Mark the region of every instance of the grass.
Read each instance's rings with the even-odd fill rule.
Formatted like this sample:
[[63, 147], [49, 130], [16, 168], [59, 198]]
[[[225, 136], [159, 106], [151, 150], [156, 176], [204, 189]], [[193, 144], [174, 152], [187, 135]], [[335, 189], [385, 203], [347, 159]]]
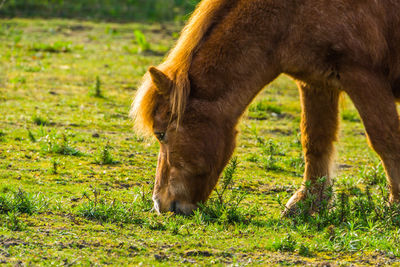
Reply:
[[[337, 174], [332, 192], [332, 202], [322, 204], [314, 215], [309, 214], [311, 200], [305, 202], [297, 218], [281, 219], [282, 206], [301, 184], [304, 167], [299, 134], [300, 108], [296, 86], [290, 78], [281, 76], [258, 95], [239, 125], [238, 144], [233, 161], [227, 167], [209, 201], [203, 204], [192, 216], [158, 215], [153, 211], [151, 198], [157, 159], [158, 145], [135, 135], [127, 115], [136, 89], [148, 66], [158, 64], [171, 46], [180, 27], [174, 24], [98, 23], [72, 20], [11, 19], [0, 22], [0, 108], [2, 116], [0, 121], [0, 226], [1, 262], [10, 265], [22, 264], [29, 265], [173, 265], [315, 265], [319, 264], [358, 265], [400, 265], [400, 230], [399, 207], [387, 208], [387, 188], [383, 169], [374, 153], [367, 145], [363, 128], [355, 110], [347, 98], [343, 100], [346, 107], [342, 112], [341, 140], [338, 144]], [[140, 31], [154, 53], [137, 53], [147, 45], [140, 44], [134, 33]], [[48, 47], [57, 43], [68, 44], [69, 52], [57, 47], [57, 53]]]
[[37, 125], [41, 126], [41, 125], [45, 126], [49, 124], [49, 121], [45, 118], [44, 118], [36, 115], [32, 117], [32, 121]]
[[44, 210], [48, 205], [48, 203], [43, 194], [34, 194], [28, 193], [20, 189], [16, 191], [12, 191], [5, 193], [0, 193], [0, 214], [7, 214], [15, 212], [27, 214], [31, 215], [40, 211]]
[[30, 49], [31, 50], [35, 52], [40, 52], [59, 53], [66, 53], [71, 52], [72, 48], [71, 47], [71, 43], [67, 42], [57, 41], [56, 42], [49, 44], [38, 43], [34, 43]]
[[134, 33], [136, 39], [137, 45], [138, 43], [139, 48], [138, 52], [141, 53], [150, 50], [150, 43], [148, 42], [147, 41], [145, 36], [142, 31], [138, 30], [135, 30]]
[[195, 0], [189, 1], [185, 0], [98, 0], [100, 1], [88, 0], [81, 1], [75, 0], [67, 1], [57, 0], [16, 0], [12, 1], [4, 1], [0, 9], [0, 17], [12, 17], [17, 16], [21, 17], [68, 18], [99, 20], [127, 22], [125, 21], [152, 20], [158, 21], [163, 20], [181, 20], [185, 18], [187, 13], [192, 11], [194, 7], [199, 1]]
[[118, 163], [118, 161], [115, 161], [112, 156], [111, 153], [112, 148], [108, 142], [107, 143], [107, 144], [102, 147], [99, 151], [97, 157], [95, 161], [97, 164], [106, 165], [110, 165]]
[[72, 156], [83, 156], [83, 153], [77, 149], [71, 146], [70, 142], [66, 134], [66, 133], [59, 134], [53, 131], [43, 136], [42, 137], [40, 141], [41, 148], [41, 152], [44, 154], [56, 154]]
[[99, 76], [96, 76], [96, 79], [94, 84], [90, 93], [90, 95], [98, 98], [102, 98], [103, 96], [101, 89], [101, 81]]

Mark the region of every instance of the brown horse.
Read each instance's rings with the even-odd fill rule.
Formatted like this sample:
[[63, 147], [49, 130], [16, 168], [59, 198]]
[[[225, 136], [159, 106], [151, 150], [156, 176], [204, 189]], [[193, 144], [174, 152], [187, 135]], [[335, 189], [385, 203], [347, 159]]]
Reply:
[[[236, 126], [241, 116], [258, 92], [280, 74], [285, 73], [298, 80], [302, 110], [301, 132], [305, 164], [304, 182], [311, 185], [308, 190], [303, 185], [287, 203], [287, 211], [295, 210], [296, 204], [310, 194], [317, 194], [316, 203], [326, 196], [322, 193], [331, 183], [331, 168], [338, 128], [338, 102], [341, 91], [347, 93], [353, 101], [361, 116], [372, 147], [379, 155], [385, 168], [390, 189], [390, 202], [400, 201], [400, 127], [395, 103], [400, 94], [400, 1], [396, 0], [202, 0], [189, 21], [175, 47], [159, 68], [151, 67], [146, 75], [134, 101], [132, 111], [136, 126], [143, 133], [155, 135], [160, 143], [160, 149], [153, 197], [155, 209], [160, 212], [171, 211], [178, 213], [189, 214], [196, 208], [196, 204], [207, 200], [235, 147]], [[323, 185], [316, 181], [325, 176]]]

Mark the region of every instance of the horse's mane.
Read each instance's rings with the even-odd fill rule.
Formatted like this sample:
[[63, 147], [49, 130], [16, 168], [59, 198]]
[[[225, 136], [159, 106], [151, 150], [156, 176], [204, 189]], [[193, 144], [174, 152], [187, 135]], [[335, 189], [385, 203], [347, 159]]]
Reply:
[[[193, 56], [204, 37], [213, 25], [221, 12], [224, 11], [228, 4], [236, 0], [202, 0], [199, 4], [193, 14], [184, 28], [176, 45], [168, 55], [166, 59], [158, 68], [167, 75], [174, 81], [174, 85], [171, 91], [170, 99], [171, 111], [171, 116], [177, 116], [178, 125], [184, 113], [190, 91], [190, 83], [188, 75]], [[131, 116], [134, 119], [136, 131], [142, 134], [147, 135], [152, 134], [153, 120], [152, 116], [156, 102], [157, 93], [152, 83], [150, 75], [147, 73], [144, 77], [143, 81], [137, 92], [135, 99], [132, 105]]]

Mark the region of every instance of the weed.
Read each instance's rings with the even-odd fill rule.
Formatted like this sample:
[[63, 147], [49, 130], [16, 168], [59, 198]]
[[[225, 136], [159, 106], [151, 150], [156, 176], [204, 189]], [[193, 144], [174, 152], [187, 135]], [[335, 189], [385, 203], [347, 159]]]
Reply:
[[49, 171], [52, 174], [58, 174], [58, 167], [60, 163], [60, 161], [56, 159], [52, 159], [51, 162], [51, 167]]
[[99, 76], [96, 76], [96, 80], [94, 85], [93, 86], [91, 90], [90, 95], [98, 98], [103, 98], [102, 92], [101, 89], [101, 81]]
[[256, 154], [250, 154], [250, 155], [246, 157], [246, 160], [250, 162], [256, 163], [259, 162], [259, 156]]
[[258, 142], [259, 146], [262, 150], [265, 156], [262, 160], [263, 166], [266, 170], [271, 171], [277, 171], [282, 170], [282, 167], [278, 165], [280, 161], [279, 157], [285, 155], [284, 153], [280, 151], [279, 147], [280, 146], [273, 141], [274, 140], [268, 140], [266, 143], [263, 139], [259, 138], [258, 137]]
[[34, 135], [30, 130], [31, 129], [27, 129], [28, 133], [29, 140], [31, 140], [31, 142], [35, 143], [37, 141], [35, 136]]
[[64, 133], [60, 136], [54, 132], [50, 132], [52, 133], [46, 135], [40, 139], [41, 143], [41, 151], [44, 153], [53, 153], [62, 155], [79, 156], [83, 156], [84, 154], [71, 146], [67, 136]]
[[26, 84], [27, 80], [26, 81], [26, 77], [22, 76], [19, 76], [15, 77], [9, 80], [10, 83], [15, 84]]
[[95, 161], [97, 164], [106, 165], [110, 165], [118, 163], [118, 161], [115, 161], [112, 156], [110, 150], [111, 152], [112, 148], [109, 143], [108, 141], [107, 144], [101, 148], [99, 152]]
[[133, 200], [132, 204], [123, 203], [115, 199], [109, 200], [100, 197], [101, 192], [97, 189], [92, 189], [93, 195], [93, 199], [89, 197], [87, 193], [82, 194], [88, 201], [77, 208], [77, 214], [85, 218], [101, 222], [116, 223], [126, 223], [141, 224], [145, 221], [139, 216], [138, 217], [139, 212], [148, 211], [149, 209], [149, 203], [152, 201], [144, 197], [144, 192], [138, 193], [136, 198]]
[[29, 48], [31, 51], [40, 52], [59, 53], [64, 53], [71, 52], [72, 50], [72, 44], [69, 42], [58, 41], [50, 44], [34, 44]]
[[22, 222], [19, 218], [19, 214], [16, 212], [9, 212], [5, 218], [5, 227], [12, 231], [22, 231], [26, 229], [26, 224]]
[[372, 167], [368, 167], [364, 166], [360, 168], [360, 175], [366, 184], [373, 186], [374, 185], [385, 184], [386, 180], [385, 172], [383, 167], [381, 163], [378, 163], [378, 164]]
[[256, 103], [251, 105], [249, 109], [249, 111], [255, 111], [268, 112], [272, 113], [281, 114], [282, 112], [282, 107], [271, 104], [264, 100], [257, 102]]
[[297, 242], [293, 237], [291, 234], [286, 234], [284, 237], [278, 240], [277, 240], [273, 243], [273, 247], [276, 251], [285, 252], [294, 252], [296, 248]]
[[106, 33], [111, 35], [114, 36], [118, 35], [119, 33], [120, 32], [116, 29], [108, 26], [109, 27], [106, 27], [105, 31]]
[[360, 119], [357, 113], [347, 110], [344, 110], [342, 113], [342, 119], [350, 122], [360, 122]]
[[45, 118], [41, 117], [37, 115], [35, 115], [32, 117], [32, 121], [37, 125], [41, 126], [45, 126], [49, 125], [49, 121]]
[[143, 32], [139, 30], [135, 30], [134, 33], [136, 39], [137, 45], [138, 43], [139, 48], [138, 52], [141, 53], [145, 52], [149, 50], [150, 50], [150, 45], [147, 41]]
[[272, 104], [265, 100], [261, 100], [253, 104], [249, 107], [249, 111], [251, 115], [251, 117], [258, 119], [264, 119], [268, 118], [266, 116], [267, 114], [272, 115], [278, 115], [282, 114], [282, 107]]
[[[299, 213], [292, 220], [297, 225], [306, 223], [316, 227], [319, 231], [328, 227], [339, 227], [345, 225], [351, 225], [355, 223], [360, 227], [364, 227], [371, 228], [371, 224], [382, 223], [388, 228], [399, 226], [400, 218], [400, 211], [398, 205], [394, 205], [388, 207], [385, 197], [375, 194], [371, 195], [371, 189], [368, 185], [363, 191], [359, 190], [357, 194], [353, 195], [348, 190], [344, 189], [339, 190], [336, 196], [332, 202], [322, 201], [315, 210], [315, 201], [317, 196], [310, 195], [303, 201], [299, 203]], [[324, 194], [332, 194], [332, 192], [328, 191]]]
[[[194, 215], [195, 219], [198, 223], [206, 223], [215, 222], [221, 224], [244, 223], [248, 223], [252, 210], [248, 210], [244, 211], [240, 206], [240, 204], [244, 199], [246, 195], [233, 188], [233, 177], [238, 164], [237, 158], [233, 158], [225, 170], [219, 186], [215, 190], [216, 197], [211, 197], [206, 204], [199, 203], [199, 210], [195, 211]], [[229, 198], [226, 196], [229, 191]]]
[[26, 213], [30, 215], [34, 213], [44, 209], [44, 208], [48, 207], [48, 202], [43, 195], [39, 193], [37, 194], [30, 194], [20, 189], [17, 191], [12, 191], [5, 193], [0, 194], [0, 214], [6, 214], [10, 212]]
[[301, 244], [299, 248], [299, 252], [298, 250], [299, 255], [303, 256], [304, 257], [311, 257], [313, 254], [309, 247], [303, 244]]
[[263, 167], [268, 171], [278, 171], [283, 169], [277, 164], [278, 162], [278, 161], [274, 156], [270, 155], [263, 159]]
[[6, 215], [5, 227], [12, 231], [22, 231], [26, 229], [26, 224], [21, 221], [18, 216], [19, 216], [19, 213], [17, 212], [8, 212], [7, 217]]
[[90, 201], [84, 204], [80, 207], [78, 211], [78, 215], [92, 220], [96, 220], [100, 222], [125, 223], [140, 223], [141, 221], [139, 217], [137, 218], [134, 217], [132, 207], [126, 204], [120, 202], [116, 200], [108, 201], [103, 199], [97, 202]]
[[279, 150], [279, 145], [274, 142], [274, 141], [270, 139], [266, 142], [264, 142], [260, 143], [260, 144], [262, 148], [263, 152], [270, 156], [282, 156], [286, 155]]
[[222, 180], [222, 183], [220, 188], [215, 189], [215, 191], [218, 197], [219, 201], [221, 205], [224, 205], [224, 195], [228, 188], [232, 189], [233, 180], [233, 176], [237, 168], [238, 163], [236, 157], [234, 157], [230, 162], [230, 163], [225, 170], [224, 173]]

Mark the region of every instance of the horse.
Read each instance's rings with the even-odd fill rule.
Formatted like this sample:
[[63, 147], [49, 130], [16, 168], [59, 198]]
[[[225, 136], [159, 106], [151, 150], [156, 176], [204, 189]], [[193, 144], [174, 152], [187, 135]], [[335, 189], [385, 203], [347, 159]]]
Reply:
[[293, 77], [298, 83], [301, 102], [301, 140], [305, 163], [304, 179], [301, 186], [288, 201], [285, 207], [286, 214], [296, 211], [300, 202], [314, 195], [315, 206], [330, 196], [324, 193], [332, 184], [332, 165], [339, 126], [338, 111], [339, 98], [343, 92], [348, 95], [358, 111], [364, 125], [370, 146], [377, 152], [384, 166], [390, 191], [389, 203], [400, 202], [400, 130], [396, 102], [400, 96], [400, 0], [352, 0], [203, 0], [199, 4], [185, 26], [175, 46], [159, 66], [149, 68], [132, 104], [131, 113], [137, 131], [143, 135], [155, 136], [160, 144], [153, 196], [154, 208], [160, 213], [169, 211], [179, 214], [190, 214], [209, 197], [235, 148], [238, 121], [258, 92], [282, 73]]

